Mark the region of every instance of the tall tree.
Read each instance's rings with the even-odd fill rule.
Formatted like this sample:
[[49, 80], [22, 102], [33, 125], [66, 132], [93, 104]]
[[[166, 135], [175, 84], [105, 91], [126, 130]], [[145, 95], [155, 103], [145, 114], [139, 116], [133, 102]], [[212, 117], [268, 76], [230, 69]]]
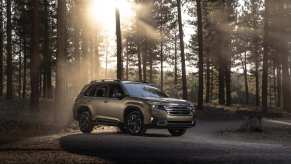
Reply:
[[6, 60], [7, 62], [6, 71], [7, 69], [6, 74], [7, 79], [6, 90], [6, 95], [7, 99], [11, 99], [13, 96], [13, 73], [12, 56], [12, 24], [11, 19], [12, 15], [11, 10], [11, 1], [9, 0], [7, 0], [6, 3], [7, 22], [6, 29], [7, 42], [6, 47], [7, 58]]
[[[57, 43], [56, 70], [56, 90], [55, 94], [56, 105], [56, 109], [60, 110], [64, 107], [65, 89], [66, 86], [65, 81], [65, 58], [66, 48], [65, 50], [66, 44], [66, 35], [65, 37], [66, 29], [66, 23], [65, 19], [66, 13], [65, 15], [66, 7], [66, 1], [62, 0], [58, 0], [57, 17]], [[57, 114], [56, 116], [55, 114], [55, 119], [57, 119]], [[55, 113], [56, 114], [56, 110]]]
[[39, 43], [39, 24], [40, 20], [39, 15], [39, 1], [37, 0], [33, 0], [31, 1], [32, 5], [32, 33], [31, 52], [31, 77], [31, 105], [33, 109], [38, 109], [40, 93], [40, 68], [40, 62]]
[[44, 70], [43, 71], [44, 75], [43, 76], [43, 94], [45, 98], [51, 98], [52, 96], [52, 70], [51, 68], [52, 64], [50, 42], [50, 31], [49, 27], [50, 23], [49, 2], [48, 0], [44, 0], [44, 37], [43, 54], [44, 58], [43, 65]]
[[269, 3], [270, 5], [269, 0], [265, 0], [265, 7], [264, 24], [264, 43], [263, 64], [262, 82], [262, 107], [264, 111], [267, 111], [268, 105], [268, 71], [270, 47], [268, 46], [270, 46], [268, 42], [269, 42], [269, 10], [270, 8]]
[[117, 79], [122, 80], [123, 78], [123, 69], [122, 52], [122, 41], [120, 19], [120, 12], [118, 7], [117, 6], [115, 10], [116, 26], [116, 36], [117, 52]]
[[202, 15], [201, 0], [196, 0], [197, 15], [198, 37], [199, 52], [198, 59], [199, 77], [198, 95], [198, 109], [203, 109], [203, 97], [204, 79], [204, 65], [203, 48], [203, 32]]
[[181, 1], [182, 0], [177, 0], [178, 17], [179, 34], [180, 42], [180, 49], [181, 57], [182, 73], [182, 87], [183, 95], [183, 99], [187, 99], [188, 98], [187, 87], [187, 78], [186, 65], [185, 60], [184, 43], [184, 36], [182, 20], [181, 2]]
[[0, 0], [0, 97], [4, 96], [3, 95], [3, 86], [4, 84], [3, 79], [4, 81], [3, 75], [4, 77], [3, 72], [3, 61], [4, 57], [3, 50], [3, 27], [4, 23], [3, 16], [3, 11], [4, 7], [3, 4], [3, 0]]

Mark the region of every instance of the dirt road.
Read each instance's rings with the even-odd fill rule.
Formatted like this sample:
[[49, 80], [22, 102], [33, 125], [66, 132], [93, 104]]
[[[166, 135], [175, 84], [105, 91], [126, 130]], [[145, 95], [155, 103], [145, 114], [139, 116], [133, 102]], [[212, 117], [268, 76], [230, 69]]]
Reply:
[[193, 163], [197, 164], [204, 163], [228, 163], [240, 164], [259, 163], [266, 164], [270, 163], [283, 164], [291, 164], [291, 149], [290, 145], [281, 143], [276, 141], [272, 142], [261, 140], [259, 142], [226, 136], [220, 131], [223, 129], [235, 129], [241, 125], [240, 121], [202, 121], [197, 124], [197, 127], [190, 129], [184, 137], [171, 137], [166, 130], [149, 130], [144, 137], [131, 136], [117, 133], [114, 128], [98, 131], [90, 135], [85, 135], [78, 132], [79, 131], [41, 137], [37, 137], [28, 139], [14, 143], [0, 146], [0, 163], [126, 163]]

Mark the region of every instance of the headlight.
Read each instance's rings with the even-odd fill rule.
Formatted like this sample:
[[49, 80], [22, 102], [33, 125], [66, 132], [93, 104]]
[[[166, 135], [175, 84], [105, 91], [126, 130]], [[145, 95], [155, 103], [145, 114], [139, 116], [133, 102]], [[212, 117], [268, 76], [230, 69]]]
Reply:
[[187, 108], [190, 110], [194, 113], [196, 112], [195, 109], [194, 105], [191, 105]]
[[152, 110], [165, 110], [165, 106], [159, 103], [150, 103]]

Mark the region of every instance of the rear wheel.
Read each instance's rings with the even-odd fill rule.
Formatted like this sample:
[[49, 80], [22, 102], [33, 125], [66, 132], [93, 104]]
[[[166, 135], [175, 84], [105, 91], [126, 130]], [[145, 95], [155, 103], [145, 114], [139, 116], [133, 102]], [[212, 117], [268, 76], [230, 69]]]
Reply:
[[185, 134], [186, 133], [186, 129], [168, 129], [168, 130], [172, 136], [181, 136]]
[[146, 129], [144, 127], [143, 116], [141, 112], [139, 111], [131, 111], [127, 114], [126, 118], [125, 123], [126, 121], [126, 132], [127, 132], [132, 135], [143, 135], [145, 133]]
[[93, 129], [94, 126], [93, 125], [90, 113], [88, 112], [82, 112], [79, 116], [79, 127], [81, 131], [81, 132], [86, 133], [91, 133]]

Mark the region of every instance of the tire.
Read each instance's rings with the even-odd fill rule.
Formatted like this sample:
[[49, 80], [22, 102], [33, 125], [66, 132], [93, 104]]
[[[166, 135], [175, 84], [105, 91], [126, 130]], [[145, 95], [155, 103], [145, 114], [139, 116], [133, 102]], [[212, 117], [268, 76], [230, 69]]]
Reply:
[[126, 131], [126, 132], [130, 134], [131, 135], [139, 136], [144, 135], [144, 134], [146, 130], [144, 126], [143, 116], [141, 112], [139, 111], [129, 111], [131, 112], [127, 113], [125, 121], [126, 127], [125, 125]]
[[94, 127], [92, 121], [91, 116], [89, 112], [82, 112], [81, 114], [80, 112], [79, 119], [79, 125], [80, 131], [87, 134], [91, 133]]
[[169, 133], [173, 136], [181, 136], [185, 134], [187, 130], [188, 129], [168, 129]]

